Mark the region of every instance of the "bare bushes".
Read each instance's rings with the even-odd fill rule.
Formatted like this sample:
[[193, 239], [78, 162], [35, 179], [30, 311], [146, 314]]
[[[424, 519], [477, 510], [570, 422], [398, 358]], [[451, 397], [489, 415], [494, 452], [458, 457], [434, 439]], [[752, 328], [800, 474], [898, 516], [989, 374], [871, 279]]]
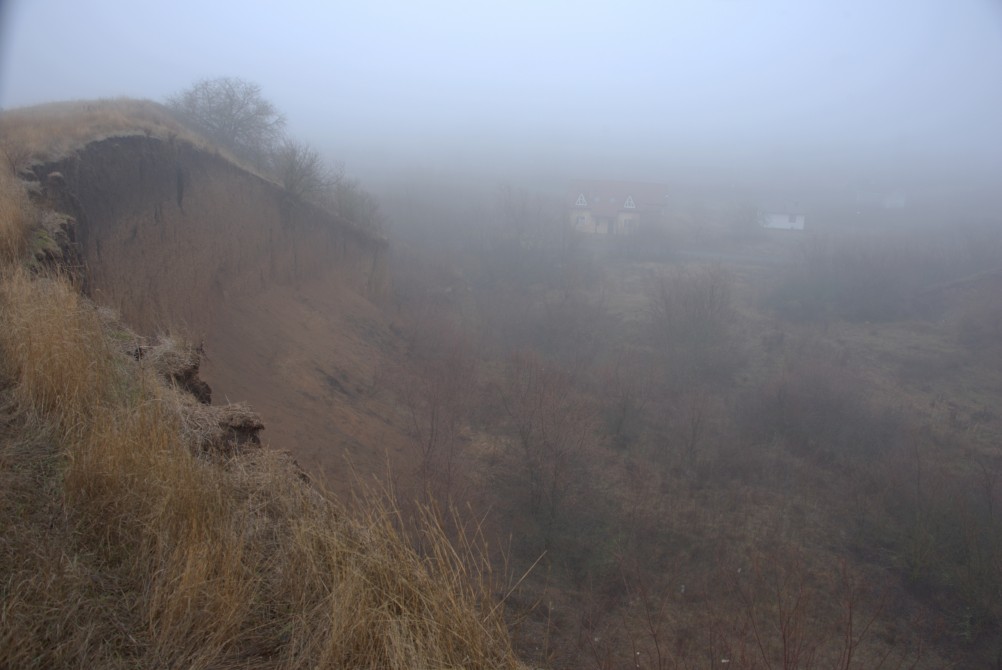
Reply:
[[682, 268], [659, 276], [651, 291], [649, 299], [653, 343], [664, 362], [668, 385], [673, 386], [723, 379], [731, 375], [740, 363], [741, 358], [733, 328], [736, 320], [736, 313], [733, 306], [733, 280], [729, 273], [720, 266], [699, 266]]
[[802, 321], [830, 318], [839, 318], [854, 321], [885, 321], [909, 315], [916, 311], [920, 291], [938, 283], [964, 276], [978, 268], [970, 262], [974, 259], [970, 249], [950, 231], [938, 233], [923, 231], [907, 235], [893, 234], [846, 237], [812, 237], [802, 248], [801, 257], [771, 293], [768, 303], [784, 317]]
[[365, 190], [357, 180], [339, 176], [336, 180], [329, 196], [321, 201], [327, 203], [327, 207], [345, 219], [368, 230], [378, 232], [383, 228], [385, 221], [378, 198], [371, 193]]
[[342, 171], [327, 165], [317, 150], [300, 141], [287, 138], [280, 143], [271, 156], [271, 160], [275, 173], [288, 193], [298, 199], [315, 201], [327, 194], [343, 177]]
[[778, 441], [794, 451], [806, 455], [833, 457], [849, 455], [874, 455], [897, 443], [901, 439], [902, 427], [899, 419], [893, 412], [876, 407], [869, 398], [868, 387], [863, 378], [844, 367], [822, 360], [801, 359], [793, 362], [750, 394], [744, 404], [741, 420], [745, 436], [758, 441]]
[[298, 200], [312, 202], [363, 228], [378, 232], [383, 223], [378, 200], [355, 181], [346, 178], [342, 164], [329, 165], [317, 150], [308, 144], [284, 135], [285, 118], [275, 105], [265, 98], [258, 84], [235, 77], [221, 77], [213, 79], [203, 79], [167, 99], [166, 106], [180, 119], [212, 141], [233, 152], [238, 158], [251, 162], [257, 169], [268, 171], [286, 190], [291, 197], [289, 205]]
[[637, 352], [626, 351], [619, 352], [614, 360], [597, 371], [596, 388], [601, 402], [604, 428], [612, 446], [621, 449], [625, 449], [639, 439], [644, 429], [645, 410], [650, 403], [651, 376], [645, 361]]
[[826, 668], [843, 670], [889, 667], [917, 667], [917, 640], [907, 639], [904, 652], [898, 655], [878, 631], [886, 600], [884, 589], [847, 565], [810, 555], [800, 546], [779, 541], [761, 549], [746, 550], [704, 561], [699, 574], [681, 573], [661, 565], [654, 571], [643, 570], [625, 556], [620, 565], [626, 601], [618, 605], [603, 603], [583, 616], [581, 642], [597, 669], [636, 667], [663, 669], [691, 666], [697, 658], [707, 667], [768, 668]]
[[1002, 301], [1000, 297], [1002, 289], [1002, 270], [973, 279], [966, 288], [966, 299], [956, 321], [957, 336], [961, 344], [976, 357], [978, 363], [991, 369], [1002, 371]]
[[588, 448], [593, 445], [595, 430], [594, 413], [590, 404], [575, 391], [569, 378], [560, 370], [544, 361], [536, 353], [515, 354], [507, 363], [503, 382], [497, 391], [503, 411], [506, 436], [495, 475], [510, 488], [512, 496], [524, 496], [528, 511], [547, 529], [551, 529], [569, 504], [580, 481], [579, 476], [586, 461]]
[[467, 336], [446, 319], [430, 317], [418, 321], [410, 337], [410, 350], [407, 364], [391, 370], [388, 377], [408, 414], [411, 435], [420, 454], [419, 472], [426, 485], [445, 499], [450, 497], [457, 482], [463, 447], [468, 439], [464, 433], [467, 419], [473, 408], [478, 388], [478, 362]]
[[[937, 626], [954, 641], [958, 649], [973, 653], [971, 658], [995, 658], [1002, 637], [999, 626], [1002, 622], [1002, 519], [999, 514], [1002, 461], [995, 454], [967, 452], [963, 461], [943, 459], [942, 446], [960, 447], [940, 432], [917, 431], [908, 445], [889, 454], [864, 476], [875, 492], [861, 515], [859, 544], [879, 548], [879, 557], [898, 574], [911, 593], [937, 613]], [[971, 660], [968, 665], [985, 664]]]

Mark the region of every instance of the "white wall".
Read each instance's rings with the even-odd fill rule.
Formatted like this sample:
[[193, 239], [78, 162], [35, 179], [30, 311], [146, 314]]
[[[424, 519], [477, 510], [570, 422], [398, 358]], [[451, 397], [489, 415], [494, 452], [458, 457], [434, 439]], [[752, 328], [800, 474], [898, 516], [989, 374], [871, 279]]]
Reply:
[[761, 219], [763, 228], [775, 229], [796, 230], [803, 230], [805, 226], [805, 215], [801, 214], [764, 214]]

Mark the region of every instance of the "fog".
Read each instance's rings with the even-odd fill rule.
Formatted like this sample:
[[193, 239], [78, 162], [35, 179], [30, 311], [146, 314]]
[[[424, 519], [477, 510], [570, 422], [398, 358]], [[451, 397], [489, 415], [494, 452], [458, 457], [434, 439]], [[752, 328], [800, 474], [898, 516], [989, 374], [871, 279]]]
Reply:
[[[368, 517], [411, 532], [414, 548], [439, 554], [422, 529], [429, 519], [458, 549], [440, 554], [484, 587], [489, 614], [461, 644], [412, 641], [406, 621], [426, 627], [432, 607], [410, 613], [411, 592], [366, 599], [398, 650], [459, 649], [506, 616], [513, 646], [531, 667], [998, 667], [1002, 649], [1002, 4], [998, 0], [670, 0], [667, 2], [353, 3], [176, 0], [155, 5], [111, 0], [0, 0], [0, 107], [123, 96], [170, 102], [168, 112], [147, 104], [65, 105], [67, 121], [47, 127], [41, 114], [5, 114], [0, 127], [0, 263], [33, 255], [31, 279], [0, 267], [0, 348], [54, 360], [0, 365], [0, 509], [41, 509], [25, 518], [78, 551], [0, 541], [0, 639], [73, 654], [73, 645], [49, 634], [86, 635], [79, 647], [120, 657], [199, 660], [203, 665], [322, 665], [310, 653], [367, 667], [476, 667], [472, 662], [363, 661], [344, 655], [321, 628], [350, 631], [368, 649], [380, 646], [361, 615], [348, 627], [328, 602], [368, 591], [337, 581], [358, 568], [367, 586], [391, 582], [355, 546], [356, 533], [313, 532], [307, 523], [274, 533], [258, 523], [315, 509], [310, 495], [274, 505], [247, 483], [285, 484], [243, 467], [249, 437], [221, 443], [219, 462], [238, 480], [203, 486], [201, 466], [216, 462], [210, 423], [233, 438], [222, 402], [247, 401], [267, 427], [264, 443], [293, 457], [298, 468], [339, 495], [383, 480], [401, 508]], [[160, 451], [173, 441], [137, 440], [147, 407], [197, 437], [194, 493], [159, 482]], [[169, 534], [198, 542], [142, 559], [155, 587], [112, 544], [136, 523], [153, 526], [104, 490], [165, 510]], [[39, 309], [29, 283], [61, 296], [43, 268], [68, 261], [91, 295], [151, 337], [134, 337], [72, 297], [72, 309]], [[159, 118], [146, 137], [94, 143], [77, 157], [38, 147]], [[90, 381], [92, 369], [121, 385], [109, 351], [125, 351], [142, 368], [141, 395]], [[147, 387], [155, 372], [205, 401], [210, 387], [221, 415], [185, 413], [193, 400], [175, 402]], [[100, 410], [37, 425], [51, 398], [104, 397]], [[21, 411], [29, 374], [41, 378], [53, 369], [76, 396], [38, 382], [40, 400]], [[65, 323], [92, 323], [115, 343], [80, 348]], [[129, 485], [97, 448], [107, 433], [118, 441]], [[123, 612], [136, 621], [68, 626], [69, 617]], [[239, 516], [241, 525], [190, 523], [203, 507]], [[344, 562], [324, 544], [325, 535], [344, 535], [354, 546]], [[109, 556], [129, 573], [82, 570]], [[155, 496], [181, 489], [181, 516]], [[77, 474], [77, 462], [96, 463], [97, 486]], [[23, 579], [39, 557], [54, 577]], [[128, 547], [171, 546], [148, 532]], [[25, 425], [31, 450], [6, 435]], [[308, 558], [301, 571], [276, 546]], [[48, 356], [48, 341], [78, 356]], [[93, 585], [111, 585], [127, 608]], [[71, 586], [100, 606], [80, 606]], [[455, 510], [442, 522], [423, 510]]]
[[573, 177], [761, 183], [775, 178], [844, 184], [863, 180], [883, 188], [906, 188], [918, 179], [954, 180], [1002, 173], [1002, 6], [988, 0], [966, 0], [958, 3], [853, 0], [839, 3], [734, 0], [586, 4], [566, 2], [492, 4], [371, 2], [353, 4], [177, 1], [148, 7], [120, 1], [8, 0], [3, 3], [0, 60], [0, 105], [7, 108], [64, 99], [124, 96], [161, 99], [200, 78], [233, 75], [261, 84], [264, 94], [286, 113], [290, 128], [367, 183], [408, 172], [559, 182]]

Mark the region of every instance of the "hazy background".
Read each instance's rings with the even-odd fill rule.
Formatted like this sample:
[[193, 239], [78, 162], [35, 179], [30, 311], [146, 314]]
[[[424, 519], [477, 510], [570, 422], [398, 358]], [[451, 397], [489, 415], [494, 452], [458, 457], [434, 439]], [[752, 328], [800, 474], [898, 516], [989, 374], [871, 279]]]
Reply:
[[779, 178], [880, 190], [928, 188], [975, 178], [991, 182], [1002, 173], [1002, 3], [990, 0], [849, 0], [831, 3], [806, 0], [702, 0], [663, 2], [366, 2], [346, 3], [177, 0], [150, 4], [107, 0], [1, 0], [0, 106], [13, 107], [53, 100], [118, 96], [163, 98], [201, 78], [232, 74], [261, 84], [265, 95], [287, 114], [290, 133], [310, 141], [365, 182], [419, 169], [426, 174], [562, 180], [576, 177], [729, 181]]

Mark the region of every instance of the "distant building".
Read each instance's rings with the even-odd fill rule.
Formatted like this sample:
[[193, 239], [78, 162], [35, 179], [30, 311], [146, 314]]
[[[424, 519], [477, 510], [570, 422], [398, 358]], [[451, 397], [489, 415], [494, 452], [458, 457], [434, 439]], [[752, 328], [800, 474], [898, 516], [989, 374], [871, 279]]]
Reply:
[[762, 227], [767, 229], [788, 230], [804, 230], [806, 218], [804, 214], [798, 213], [759, 213], [759, 220]]
[[644, 222], [655, 220], [663, 215], [668, 198], [666, 185], [652, 183], [591, 180], [576, 180], [571, 182], [567, 197], [567, 209], [570, 223], [578, 232], [601, 235], [626, 235], [635, 233]]

